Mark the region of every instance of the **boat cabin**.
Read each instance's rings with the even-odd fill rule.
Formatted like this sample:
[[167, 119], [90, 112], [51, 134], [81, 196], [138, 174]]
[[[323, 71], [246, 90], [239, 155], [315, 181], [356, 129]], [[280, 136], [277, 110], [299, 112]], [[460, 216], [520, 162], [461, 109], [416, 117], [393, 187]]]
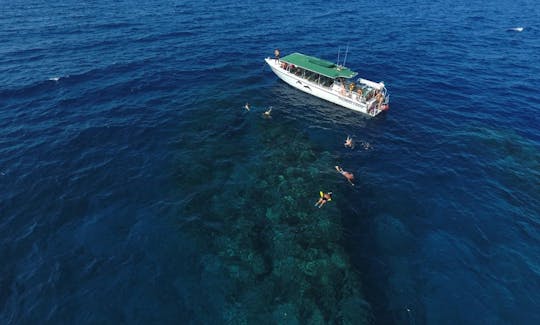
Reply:
[[383, 83], [377, 83], [361, 78], [355, 82], [351, 79], [355, 77], [357, 73], [343, 66], [328, 61], [298, 53], [293, 53], [280, 59], [280, 68], [314, 84], [338, 93], [343, 96], [349, 97], [365, 103], [375, 98], [382, 103], [388, 101], [387, 93]]

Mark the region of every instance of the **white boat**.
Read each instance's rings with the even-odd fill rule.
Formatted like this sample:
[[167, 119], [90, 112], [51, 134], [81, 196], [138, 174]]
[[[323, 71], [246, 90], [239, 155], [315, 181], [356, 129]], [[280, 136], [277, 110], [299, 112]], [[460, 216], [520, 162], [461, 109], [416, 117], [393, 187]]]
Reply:
[[366, 114], [372, 117], [377, 115], [384, 111], [389, 109], [389, 95], [383, 82], [375, 82], [361, 78], [357, 78], [356, 82], [349, 80], [357, 76], [357, 73], [343, 66], [324, 60], [318, 58], [297, 53], [293, 53], [282, 58], [265, 58], [266, 62], [277, 76], [288, 84], [302, 91], [344, 107]]

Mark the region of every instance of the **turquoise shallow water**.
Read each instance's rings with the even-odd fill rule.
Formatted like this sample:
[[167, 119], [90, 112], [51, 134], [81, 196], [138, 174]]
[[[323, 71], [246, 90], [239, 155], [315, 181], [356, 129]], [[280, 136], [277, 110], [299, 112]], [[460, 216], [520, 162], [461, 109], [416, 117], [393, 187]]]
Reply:
[[[538, 132], [539, 82], [539, 7], [531, 1], [472, 4], [467, 2], [336, 4], [303, 1], [281, 5], [268, 3], [141, 1], [97, 2], [90, 4], [16, 1], [3, 5], [0, 34], [0, 225], [0, 319], [2, 323], [227, 323], [538, 324], [539, 294], [540, 137]], [[280, 82], [262, 62], [278, 46], [283, 54], [298, 51], [335, 61], [338, 48], [349, 44], [348, 65], [370, 80], [384, 80], [391, 93], [391, 111], [373, 120], [311, 97]], [[313, 206], [321, 189], [334, 191], [334, 200], [320, 210]], [[338, 164], [357, 175], [354, 189], [333, 169]], [[355, 150], [346, 150], [341, 143], [351, 134], [357, 143]], [[263, 119], [260, 113], [272, 105], [272, 119]], [[242, 108], [247, 100], [252, 104], [250, 113]], [[523, 25], [522, 33], [510, 30]]]

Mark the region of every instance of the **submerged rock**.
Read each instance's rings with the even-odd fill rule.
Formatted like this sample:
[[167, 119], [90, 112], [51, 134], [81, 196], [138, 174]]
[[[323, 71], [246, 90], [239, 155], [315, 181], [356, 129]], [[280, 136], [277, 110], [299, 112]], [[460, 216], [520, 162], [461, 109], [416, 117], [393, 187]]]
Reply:
[[370, 318], [371, 313], [369, 305], [366, 301], [357, 297], [351, 297], [343, 300], [340, 304], [340, 314], [341, 324], [348, 325], [365, 324]]
[[325, 324], [325, 320], [323, 316], [323, 315], [319, 309], [315, 307], [312, 312], [311, 315], [308, 320], [307, 324]]
[[264, 260], [259, 254], [253, 256], [250, 262], [252, 269], [253, 273], [256, 275], [261, 275], [267, 272], [268, 271]]
[[338, 268], [341, 269], [345, 269], [347, 266], [348, 268], [348, 263], [345, 259], [343, 254], [339, 254], [335, 252], [334, 252], [331, 257], [331, 260], [334, 265]]
[[316, 160], [316, 156], [314, 155], [313, 151], [309, 150], [304, 150], [306, 151], [302, 151], [299, 156], [299, 160], [305, 163], [314, 161]]
[[272, 314], [272, 322], [270, 323], [277, 324], [288, 324], [292, 325], [296, 324], [300, 324], [298, 315], [298, 311], [296, 309], [294, 304], [288, 303], [289, 304], [278, 305]]
[[266, 213], [265, 216], [273, 223], [278, 223], [280, 218], [280, 214], [271, 207], [266, 209]]

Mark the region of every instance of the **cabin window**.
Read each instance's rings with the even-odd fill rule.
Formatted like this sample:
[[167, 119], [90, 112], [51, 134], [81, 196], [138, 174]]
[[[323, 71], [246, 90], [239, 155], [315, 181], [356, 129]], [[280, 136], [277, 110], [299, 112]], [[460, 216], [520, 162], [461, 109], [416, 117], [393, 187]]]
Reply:
[[332, 85], [333, 81], [331, 78], [323, 76], [321, 76], [320, 84], [325, 87], [330, 87]]

